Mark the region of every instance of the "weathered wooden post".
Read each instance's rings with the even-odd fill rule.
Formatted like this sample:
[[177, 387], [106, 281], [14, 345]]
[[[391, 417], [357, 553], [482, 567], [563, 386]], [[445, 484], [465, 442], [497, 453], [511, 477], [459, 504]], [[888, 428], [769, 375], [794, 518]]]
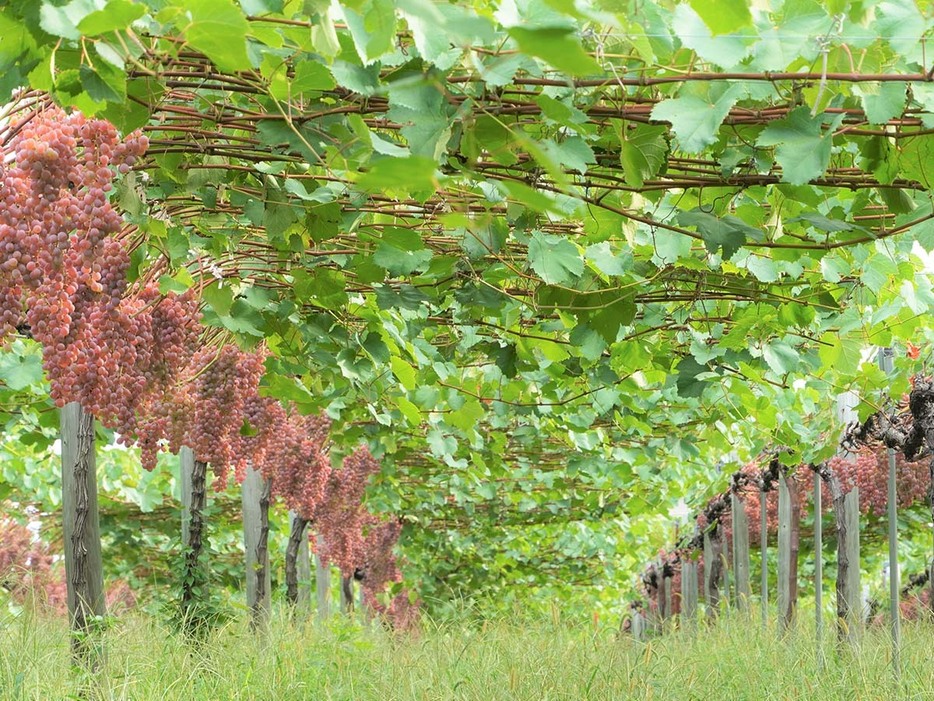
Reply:
[[[889, 469], [888, 474], [887, 505], [889, 561], [890, 607], [893, 672], [896, 678], [900, 677], [901, 668], [900, 653], [900, 614], [899, 599], [900, 591], [898, 553], [896, 467], [895, 448], [888, 447], [887, 452]], [[889, 376], [893, 371], [893, 353], [891, 348], [880, 348], [878, 358], [880, 369]]]
[[330, 567], [322, 559], [320, 553], [315, 554], [316, 575], [315, 579], [318, 615], [319, 622], [325, 622], [330, 616], [330, 584], [331, 578]]
[[352, 576], [341, 575], [340, 597], [340, 612], [348, 615], [353, 613], [354, 609], [354, 602], [353, 587], [354, 581]]
[[286, 593], [288, 603], [293, 606], [296, 612], [300, 612], [302, 616], [307, 615], [309, 609], [311, 588], [310, 556], [307, 532], [308, 520], [301, 517], [294, 511], [289, 511], [290, 533], [286, 551], [285, 567]]
[[631, 626], [630, 630], [634, 640], [642, 642], [645, 638], [646, 623], [645, 618], [640, 610], [634, 609], [631, 616]]
[[739, 610], [746, 612], [749, 608], [751, 592], [750, 585], [749, 523], [743, 503], [738, 494], [731, 492], [731, 509], [733, 529], [733, 562], [736, 604]]
[[193, 451], [184, 445], [179, 451], [180, 481], [182, 506], [181, 525], [182, 535], [183, 569], [180, 609], [182, 620], [182, 624], [187, 631], [192, 632], [198, 627], [199, 621], [196, 612], [199, 602], [199, 596], [204, 595], [200, 590], [205, 581], [205, 572], [200, 562], [203, 541], [204, 519], [203, 514], [206, 502], [206, 463], [196, 460]]
[[719, 612], [720, 598], [720, 591], [723, 566], [722, 527], [718, 521], [704, 536], [705, 568], [705, 600], [707, 617], [716, 618]]
[[61, 432], [63, 529], [68, 613], [71, 625], [71, 650], [76, 663], [89, 670], [95, 670], [101, 663], [103, 651], [97, 638], [97, 622], [106, 612], [103, 584], [102, 560], [96, 478], [95, 434], [94, 417], [83, 409], [80, 404], [73, 402], [63, 407], [60, 414]]
[[269, 526], [268, 515], [271, 481], [265, 478], [251, 466], [248, 465], [242, 487], [242, 507], [246, 569], [246, 582], [247, 604], [251, 612], [251, 625], [255, 628], [263, 628], [267, 623], [271, 607], [270, 600], [271, 579], [268, 558], [268, 540]]
[[797, 500], [797, 488], [793, 480], [787, 478], [783, 473], [779, 475], [779, 500], [778, 509], [779, 515], [778, 548], [778, 600], [780, 628], [785, 632], [793, 626], [797, 601], [797, 562], [799, 546], [799, 508]]
[[760, 512], [760, 550], [761, 558], [760, 601], [762, 625], [765, 629], [768, 625], [768, 603], [769, 599], [768, 592], [768, 526], [767, 503], [767, 492], [761, 489], [759, 494]]
[[823, 549], [822, 526], [822, 482], [819, 474], [815, 472], [814, 477], [814, 492], [813, 503], [814, 525], [815, 589], [815, 627], [818, 663], [820, 669], [824, 669], [823, 638], [823, 606], [822, 602], [823, 586]]
[[666, 564], [663, 567], [662, 588], [661, 592], [665, 608], [665, 618], [670, 619], [673, 615], [672, 582], [672, 575], [670, 566]]
[[696, 560], [688, 559], [682, 560], [681, 585], [681, 617], [682, 621], [688, 621], [692, 623], [696, 620], [698, 605], [698, 568]]

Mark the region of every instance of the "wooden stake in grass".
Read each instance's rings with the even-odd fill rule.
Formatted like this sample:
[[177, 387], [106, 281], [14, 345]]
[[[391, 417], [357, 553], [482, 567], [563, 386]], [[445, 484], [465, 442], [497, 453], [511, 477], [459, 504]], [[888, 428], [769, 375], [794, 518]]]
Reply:
[[330, 616], [330, 584], [331, 578], [330, 567], [322, 559], [319, 553], [315, 553], [316, 575], [316, 588], [318, 615], [319, 622], [325, 622]]
[[797, 498], [797, 486], [793, 480], [788, 479], [783, 473], [779, 478], [778, 588], [779, 623], [782, 630], [787, 631], [793, 626], [797, 601], [797, 565], [799, 546], [799, 533], [800, 511]]
[[80, 404], [72, 402], [61, 409], [61, 434], [63, 525], [68, 610], [72, 633], [71, 643], [74, 660], [79, 666], [92, 671], [100, 666], [102, 651], [97, 635], [100, 622], [106, 612], [103, 585], [102, 561], [96, 477], [94, 417], [83, 409]]
[[198, 607], [204, 605], [202, 588], [205, 582], [206, 574], [200, 562], [203, 541], [204, 519], [203, 513], [206, 502], [206, 463], [196, 460], [193, 451], [184, 445], [179, 451], [182, 506], [182, 547], [184, 555], [181, 600], [181, 609], [182, 623], [189, 632], [193, 632], [202, 622], [197, 614]]
[[352, 614], [354, 610], [353, 577], [341, 575], [340, 600], [340, 609], [342, 614]]
[[309, 548], [307, 533], [308, 520], [300, 517], [295, 511], [289, 511], [290, 533], [287, 547], [285, 563], [286, 593], [288, 603], [294, 607], [304, 615], [307, 611], [310, 600], [310, 582], [311, 578]]
[[686, 559], [682, 561], [681, 602], [681, 617], [682, 621], [693, 623], [697, 617], [698, 599], [698, 566], [695, 560]]
[[269, 525], [268, 516], [271, 482], [251, 466], [247, 468], [242, 488], [242, 505], [245, 555], [246, 559], [247, 603], [251, 613], [251, 625], [255, 628], [266, 627], [270, 610], [270, 594], [271, 580], [268, 562], [268, 541]]
[[740, 497], [735, 493], [731, 493], [731, 502], [733, 541], [733, 563], [736, 594], [735, 598], [738, 609], [744, 612], [748, 611], [751, 594], [750, 581], [749, 526], [744, 505]]

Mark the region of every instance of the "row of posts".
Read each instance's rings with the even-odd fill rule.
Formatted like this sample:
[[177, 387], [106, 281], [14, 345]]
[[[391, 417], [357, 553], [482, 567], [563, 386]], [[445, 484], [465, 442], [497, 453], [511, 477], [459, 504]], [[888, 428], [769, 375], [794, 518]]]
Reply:
[[[94, 418], [77, 403], [70, 403], [61, 409], [61, 436], [63, 507], [63, 524], [68, 610], [73, 633], [72, 647], [76, 660], [95, 667], [95, 623], [106, 614], [97, 494]], [[256, 470], [248, 469], [242, 488], [242, 497], [247, 601], [254, 626], [264, 625], [269, 616], [271, 587], [268, 549], [270, 482]], [[181, 596], [184, 608], [186, 595], [194, 598], [193, 583], [198, 575], [198, 558], [202, 547], [206, 465], [196, 461], [191, 449], [182, 448], [180, 452], [180, 471], [182, 507], [182, 543], [186, 558], [185, 582], [189, 589]], [[311, 600], [311, 559], [307, 533], [300, 535], [297, 561], [298, 594], [295, 611], [309, 611]], [[325, 620], [330, 616], [331, 568], [315, 556], [318, 619]], [[354, 609], [353, 578], [343, 577], [340, 589], [340, 609], [347, 614]], [[361, 586], [359, 593], [359, 610], [366, 616]], [[290, 526], [296, 523], [297, 516], [290, 512]]]
[[[823, 566], [822, 485], [827, 485], [832, 497], [837, 539], [836, 615], [838, 639], [854, 642], [860, 633], [865, 613], [861, 600], [859, 532], [859, 496], [857, 487], [844, 494], [839, 481], [827, 469], [814, 471], [814, 490], [815, 623], [819, 665], [823, 666]], [[778, 582], [778, 615], [780, 628], [786, 632], [793, 624], [797, 599], [797, 574], [799, 527], [798, 503], [787, 480], [781, 475], [779, 479]], [[897, 680], [901, 672], [901, 643], [899, 597], [900, 589], [898, 560], [896, 466], [895, 449], [888, 447], [887, 505], [892, 672]], [[747, 610], [750, 595], [748, 525], [743, 507], [736, 494], [731, 494], [731, 509], [733, 521], [733, 559], [738, 607]], [[704, 589], [708, 616], [716, 616], [719, 605], [720, 573], [726, 573], [726, 557], [722, 551], [718, 523], [704, 537], [705, 582]], [[761, 577], [760, 598], [763, 626], [768, 624], [768, 548], [766, 494], [763, 490], [760, 494]], [[687, 560], [682, 562], [682, 616], [689, 620], [697, 616], [697, 562]], [[847, 425], [855, 419], [854, 407], [858, 399], [852, 392], [838, 396], [838, 413], [842, 424]], [[672, 614], [671, 582], [662, 569], [663, 577], [659, 593], [659, 614], [662, 619]], [[879, 348], [878, 365], [887, 376], [893, 372], [893, 355], [891, 349]], [[638, 638], [643, 637], [648, 623], [642, 613], [634, 612], [631, 631]]]
[[[705, 534], [703, 547], [704, 581], [700, 587], [698, 560], [685, 557], [681, 559], [680, 615], [683, 622], [695, 619], [699, 611], [699, 589], [703, 594], [706, 617], [715, 618], [732, 587], [736, 609], [748, 612], [752, 595], [751, 584], [750, 527], [742, 499], [736, 494], [731, 494], [732, 539], [728, 552], [720, 525], [716, 524]], [[840, 628], [843, 637], [855, 638], [863, 621], [859, 561], [859, 491], [854, 488], [835, 507], [837, 518], [844, 521], [838, 525], [838, 576], [843, 576], [836, 587], [837, 595], [845, 600], [837, 605], [837, 614], [844, 614]], [[779, 628], [786, 630], [793, 625], [797, 603], [799, 519], [793, 485], [783, 476], [778, 480], [777, 599]], [[674, 594], [672, 590], [672, 571], [659, 568], [661, 575], [658, 587], [657, 614], [634, 611], [632, 618], [632, 633], [640, 638], [648, 628], [660, 625], [673, 615]], [[823, 536], [821, 514], [821, 478], [814, 474], [814, 539], [816, 610], [817, 635], [822, 636]], [[760, 599], [762, 623], [768, 625], [769, 575], [766, 495], [763, 491], [760, 495], [761, 521], [759, 525], [761, 550]]]

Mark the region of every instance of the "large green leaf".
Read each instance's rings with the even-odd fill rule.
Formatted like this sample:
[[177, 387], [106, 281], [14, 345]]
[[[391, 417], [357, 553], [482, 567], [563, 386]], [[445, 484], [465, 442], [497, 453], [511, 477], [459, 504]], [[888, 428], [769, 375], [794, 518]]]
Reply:
[[751, 26], [752, 18], [747, 0], [690, 0], [690, 5], [698, 14], [715, 35], [728, 33]]
[[776, 146], [775, 157], [782, 170], [782, 181], [796, 185], [805, 184], [823, 175], [830, 161], [833, 128], [823, 129], [823, 119], [821, 115], [812, 116], [808, 108], [803, 106], [792, 110], [786, 118], [773, 122], [762, 131], [757, 142], [759, 146]]
[[549, 284], [567, 284], [580, 277], [584, 268], [584, 261], [578, 248], [566, 238], [535, 231], [530, 238], [528, 248], [528, 260], [533, 270], [540, 275], [543, 281]]
[[246, 37], [249, 26], [241, 9], [231, 0], [176, 0], [177, 5], [183, 9], [183, 15], [177, 22], [187, 41], [192, 47], [202, 52], [216, 64], [219, 69], [227, 71], [249, 70], [252, 66], [246, 52]]
[[641, 188], [646, 180], [656, 177], [666, 164], [669, 147], [667, 136], [667, 129], [661, 126], [639, 125], [634, 129], [628, 130], [620, 122], [620, 159], [626, 182], [634, 187]]
[[671, 123], [674, 132], [682, 149], [690, 153], [697, 153], [717, 140], [720, 127], [730, 110], [742, 94], [743, 88], [738, 85], [731, 85], [715, 98], [708, 100], [692, 95], [664, 100], [656, 105], [651, 112], [651, 118], [656, 121], [666, 121]]
[[523, 52], [542, 59], [559, 70], [573, 76], [596, 74], [603, 72], [600, 66], [582, 47], [579, 39], [572, 30], [564, 27], [548, 27], [538, 28], [512, 27], [507, 30]]
[[708, 250], [712, 253], [721, 252], [723, 259], [729, 259], [746, 243], [747, 239], [758, 240], [762, 239], [762, 232], [732, 215], [717, 217], [699, 209], [695, 209], [688, 212], [683, 212], [678, 215], [678, 220], [681, 225], [695, 227], [702, 237]]

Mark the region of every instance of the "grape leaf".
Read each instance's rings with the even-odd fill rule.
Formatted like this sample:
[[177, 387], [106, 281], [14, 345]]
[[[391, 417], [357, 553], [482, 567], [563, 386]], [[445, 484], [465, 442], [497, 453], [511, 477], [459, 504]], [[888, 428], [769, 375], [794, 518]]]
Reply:
[[601, 67], [583, 48], [571, 29], [563, 27], [546, 27], [538, 28], [510, 27], [508, 32], [518, 45], [521, 51], [541, 59], [563, 72], [573, 76], [602, 73]]
[[666, 164], [669, 146], [666, 136], [668, 130], [661, 126], [640, 125], [633, 130], [627, 130], [620, 121], [620, 162], [624, 170], [624, 177], [627, 184], [637, 188], [643, 187], [645, 180], [655, 177]]
[[229, 71], [248, 70], [252, 67], [246, 52], [246, 35], [249, 29], [247, 21], [241, 10], [230, 0], [178, 0], [177, 3], [186, 11], [188, 23], [183, 19], [179, 20], [180, 28], [191, 46], [202, 52], [222, 70]]
[[535, 230], [532, 235], [528, 245], [528, 259], [531, 266], [541, 277], [543, 281], [549, 284], [566, 284], [579, 277], [583, 273], [584, 261], [579, 251], [575, 245], [564, 237], [545, 234]]
[[651, 119], [655, 121], [665, 121], [670, 122], [683, 151], [696, 154], [716, 141], [721, 124], [744, 90], [738, 85], [731, 85], [716, 99], [711, 101], [692, 95], [668, 99], [656, 104], [651, 113]]
[[760, 241], [762, 237], [761, 231], [747, 224], [737, 217], [730, 215], [721, 218], [705, 212], [697, 208], [687, 212], [683, 212], [678, 215], [678, 221], [681, 225], [695, 227], [704, 240], [707, 250], [713, 253], [721, 251], [723, 259], [728, 260], [746, 243], [747, 238]]
[[811, 117], [810, 110], [803, 106], [792, 110], [786, 118], [773, 122], [766, 127], [760, 135], [757, 144], [761, 146], [776, 146], [775, 157], [782, 169], [782, 181], [795, 185], [803, 185], [820, 176], [824, 173], [830, 161], [832, 142], [833, 125], [825, 131], [822, 128], [823, 120], [821, 115]]
[[752, 20], [748, 0], [690, 0], [690, 5], [710, 29], [714, 35], [724, 34], [751, 26]]

